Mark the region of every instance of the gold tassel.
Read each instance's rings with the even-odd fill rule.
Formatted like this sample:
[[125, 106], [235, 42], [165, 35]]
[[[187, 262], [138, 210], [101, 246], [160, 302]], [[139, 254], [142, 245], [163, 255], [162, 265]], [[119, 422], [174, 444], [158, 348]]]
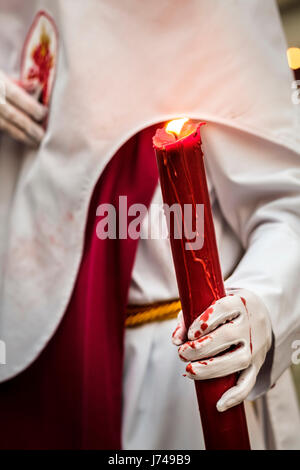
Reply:
[[158, 321], [162, 321], [174, 318], [176, 318], [178, 314], [181, 309], [181, 305], [180, 300], [176, 299], [171, 301], [163, 302], [158, 302], [153, 304], [147, 305], [140, 305], [128, 306], [126, 313], [125, 327], [134, 327], [142, 325], [151, 322]]

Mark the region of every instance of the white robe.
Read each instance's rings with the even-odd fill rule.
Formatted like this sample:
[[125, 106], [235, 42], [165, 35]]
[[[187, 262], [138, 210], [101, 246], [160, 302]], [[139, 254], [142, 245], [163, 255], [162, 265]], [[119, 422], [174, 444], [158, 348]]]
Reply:
[[[47, 134], [38, 151], [23, 148], [5, 136], [0, 136], [0, 212], [2, 268], [0, 272], [1, 305], [0, 336], [7, 348], [7, 365], [0, 365], [0, 380], [4, 381], [18, 374], [32, 363], [55, 332], [68, 304], [77, 275], [83, 248], [85, 222], [92, 191], [104, 168], [115, 152], [128, 138], [146, 126], [182, 115], [207, 121], [210, 125], [203, 131], [211, 181], [219, 206], [214, 208], [227, 222], [219, 226], [223, 270], [232, 269], [245, 249], [246, 253], [228, 281], [232, 285], [249, 288], [262, 296], [270, 312], [274, 334], [274, 356], [260, 376], [255, 393], [262, 394], [290, 364], [291, 342], [300, 337], [300, 296], [298, 290], [300, 248], [299, 131], [295, 126], [295, 107], [291, 100], [291, 74], [286, 63], [285, 44], [275, 4], [272, 0], [206, 1], [190, 0], [186, 2], [163, 0], [142, 3], [137, 0], [90, 0], [83, 2], [76, 0], [33, 0], [25, 2], [0, 0], [0, 67], [9, 74], [18, 76], [21, 49], [26, 34], [36, 12], [42, 8], [48, 9], [56, 21], [60, 37], [57, 77], [54, 89]], [[244, 147], [256, 146], [250, 158], [244, 158]], [[152, 324], [145, 328], [156, 330]], [[144, 297], [151, 298], [151, 291]]]

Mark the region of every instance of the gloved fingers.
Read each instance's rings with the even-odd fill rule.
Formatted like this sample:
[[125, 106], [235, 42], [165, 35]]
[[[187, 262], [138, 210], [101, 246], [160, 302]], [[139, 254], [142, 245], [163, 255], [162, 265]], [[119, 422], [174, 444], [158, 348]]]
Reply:
[[240, 343], [233, 347], [227, 352], [211, 358], [189, 363], [186, 368], [187, 376], [192, 379], [197, 380], [206, 380], [208, 379], [226, 376], [230, 374], [247, 368], [251, 361], [251, 354], [248, 346], [244, 343]]
[[221, 325], [238, 317], [243, 313], [245, 313], [245, 307], [240, 297], [236, 295], [232, 296], [230, 295], [216, 301], [200, 315], [196, 319], [189, 328], [188, 335], [189, 340], [195, 340], [209, 333]]
[[29, 117], [21, 111], [8, 102], [0, 106], [0, 115], [6, 120], [17, 127], [38, 143], [40, 143], [44, 136], [45, 132], [43, 128]]
[[18, 141], [26, 144], [32, 146], [36, 145], [36, 142], [26, 135], [23, 131], [19, 129], [15, 126], [4, 119], [0, 117], [0, 129], [5, 131], [6, 132], [14, 139]]
[[179, 346], [185, 342], [187, 337], [187, 333], [183, 317], [183, 314], [181, 310], [178, 315], [178, 323], [172, 335], [172, 343], [177, 346]]
[[238, 380], [236, 385], [224, 393], [220, 399], [217, 403], [217, 407], [218, 411], [222, 412], [232, 407], [237, 405], [245, 400], [251, 391], [255, 384], [256, 380], [257, 374], [255, 366], [252, 363], [247, 369], [242, 372]]
[[241, 334], [239, 318], [221, 326], [207, 335], [203, 336], [197, 340], [189, 341], [181, 345], [178, 350], [179, 356], [183, 361], [194, 361], [212, 357], [224, 351], [235, 344], [239, 343], [243, 340], [239, 339]]
[[34, 92], [39, 86], [40, 84], [39, 80], [35, 79], [32, 79], [30, 80], [25, 79], [18, 82], [19, 86], [23, 88], [25, 90], [30, 93]]
[[37, 100], [40, 93], [42, 89], [42, 85], [38, 79], [26, 79], [22, 80], [11, 78], [11, 81], [16, 85], [24, 90], [32, 96]]
[[[41, 83], [37, 80], [29, 80], [21, 82], [21, 86], [37, 101], [39, 101], [40, 98], [42, 93], [43, 87]], [[45, 108], [46, 110], [47, 112], [47, 108]]]
[[47, 114], [47, 108], [41, 104], [29, 94], [21, 87], [12, 80], [7, 77], [2, 73], [0, 73], [0, 80], [4, 83], [6, 100], [14, 105], [33, 118], [37, 121], [42, 121]]

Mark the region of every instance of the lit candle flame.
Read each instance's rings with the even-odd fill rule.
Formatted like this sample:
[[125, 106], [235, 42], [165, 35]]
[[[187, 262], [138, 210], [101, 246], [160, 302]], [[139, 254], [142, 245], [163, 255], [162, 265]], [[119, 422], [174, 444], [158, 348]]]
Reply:
[[296, 47], [289, 47], [287, 51], [287, 55], [289, 67], [294, 70], [300, 68], [300, 48]]
[[183, 126], [188, 120], [188, 118], [178, 118], [180, 119], [176, 119], [169, 122], [166, 127], [166, 132], [173, 134], [178, 138], [178, 136], [179, 136]]

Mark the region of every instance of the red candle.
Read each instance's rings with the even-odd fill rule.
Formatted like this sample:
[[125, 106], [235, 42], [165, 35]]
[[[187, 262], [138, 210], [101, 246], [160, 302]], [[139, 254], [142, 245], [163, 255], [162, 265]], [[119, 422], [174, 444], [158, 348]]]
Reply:
[[[184, 126], [175, 132], [159, 128], [153, 140], [157, 160], [164, 203], [170, 207], [176, 203], [181, 208], [181, 212], [175, 211], [174, 218], [169, 220], [169, 230], [172, 253], [185, 323], [188, 328], [195, 318], [210, 306], [213, 301], [225, 296], [225, 292], [217, 248], [213, 221], [206, 179], [201, 142], [200, 127], [205, 123], [196, 123], [186, 120], [177, 120], [172, 123]], [[243, 403], [222, 413], [217, 411], [216, 404], [224, 392], [236, 384], [237, 374], [204, 381], [195, 381], [197, 395], [205, 441], [206, 449], [250, 449], [247, 426]], [[203, 205], [204, 211], [204, 238], [197, 248], [197, 243], [192, 243], [184, 229], [189, 221], [184, 220], [185, 208], [187, 203], [191, 209], [194, 232], [197, 224], [198, 205]], [[182, 238], [177, 236], [182, 225]], [[198, 238], [201, 242], [201, 233]]]

